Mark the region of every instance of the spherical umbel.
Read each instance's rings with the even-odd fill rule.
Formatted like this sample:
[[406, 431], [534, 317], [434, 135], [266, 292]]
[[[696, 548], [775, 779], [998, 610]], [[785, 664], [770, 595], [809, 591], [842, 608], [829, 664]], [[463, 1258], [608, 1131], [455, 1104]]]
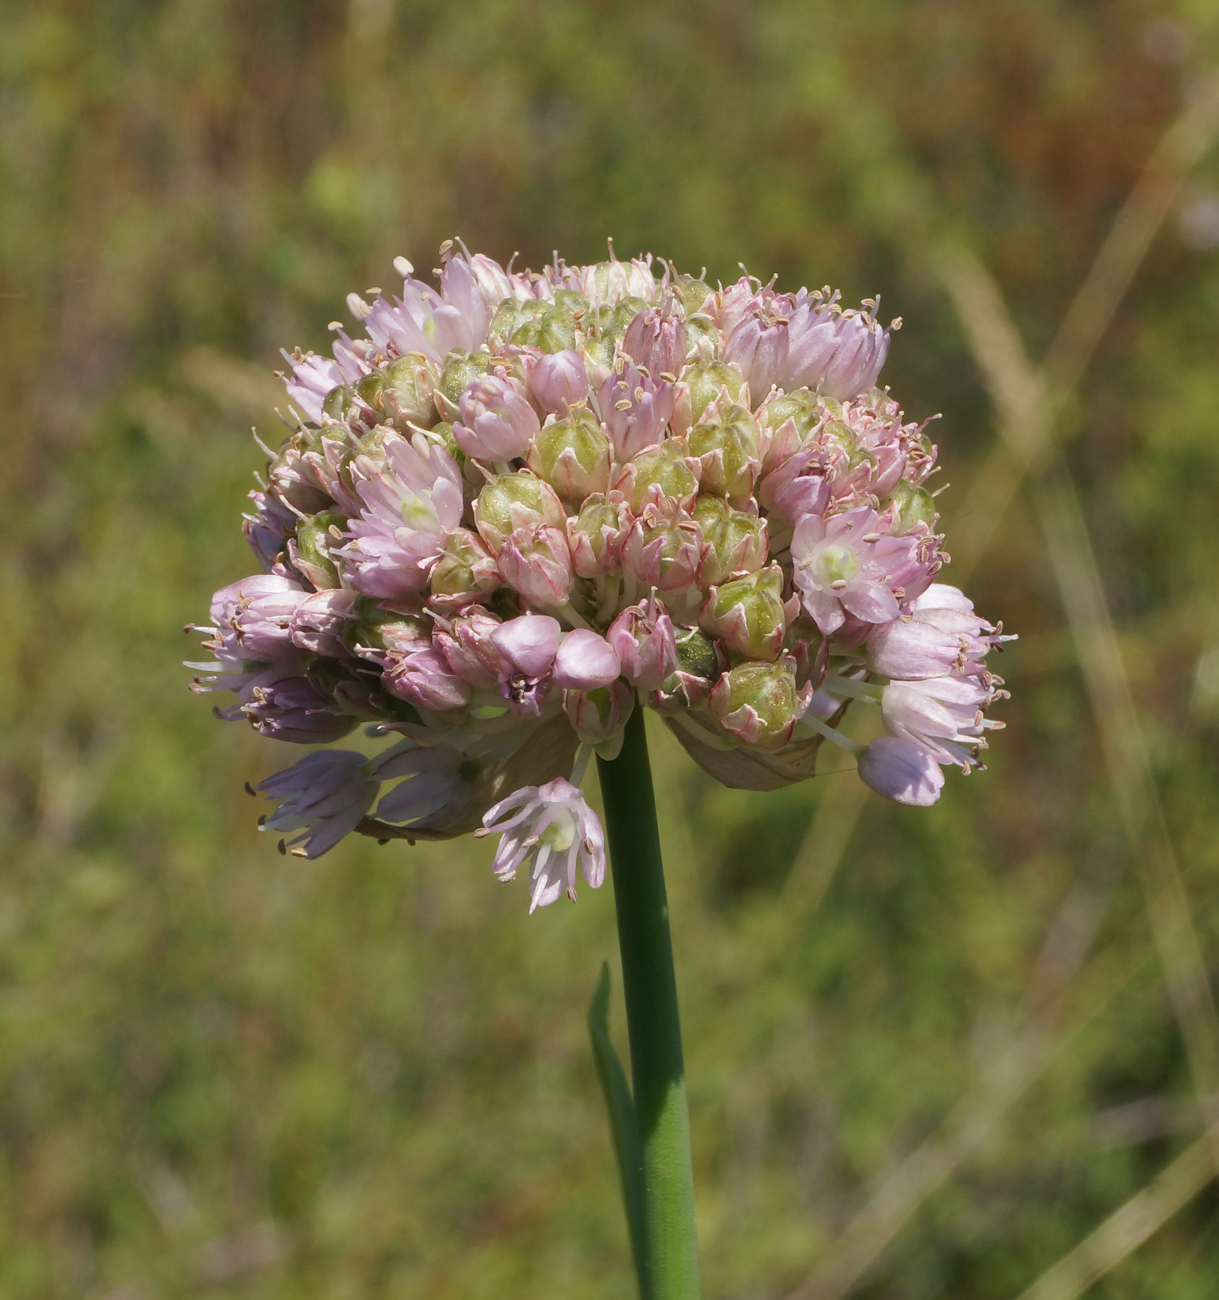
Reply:
[[[360, 328], [339, 332], [330, 355], [285, 353], [292, 423], [243, 524], [260, 572], [217, 591], [194, 689], [233, 691], [237, 701], [217, 714], [292, 743], [329, 745], [361, 723], [388, 744], [376, 758], [344, 749], [315, 752], [260, 787], [280, 804], [264, 826], [294, 834], [292, 852], [317, 857], [352, 830], [388, 838], [444, 838], [477, 829], [502, 834], [494, 870], [502, 880], [528, 868], [532, 908], [575, 893], [578, 873], [595, 888], [606, 868], [601, 828], [578, 788], [590, 752], [613, 758], [635, 708], [654, 707], [698, 762], [725, 784], [763, 789], [812, 776], [825, 739], [859, 756], [859, 776], [884, 797], [921, 807], [940, 797], [944, 766], [979, 767], [991, 704], [1006, 695], [985, 661], [1006, 637], [938, 576], [945, 559], [931, 490], [937, 450], [877, 381], [891, 341], [872, 301], [847, 309], [830, 289], [785, 293], [747, 276], [718, 289], [648, 258], [518, 272], [445, 245], [435, 287], [400, 258], [401, 294], [347, 299]], [[884, 734], [864, 749], [839, 729], [850, 704], [878, 706]]]

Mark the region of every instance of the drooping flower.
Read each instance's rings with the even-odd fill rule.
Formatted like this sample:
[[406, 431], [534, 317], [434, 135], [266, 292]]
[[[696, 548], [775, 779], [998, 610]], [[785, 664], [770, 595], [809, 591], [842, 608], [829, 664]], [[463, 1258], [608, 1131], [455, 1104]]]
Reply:
[[606, 865], [603, 833], [598, 819], [586, 803], [580, 789], [561, 777], [538, 787], [526, 786], [491, 807], [483, 818], [483, 832], [501, 835], [492, 868], [500, 881], [511, 881], [522, 867], [529, 867], [531, 911], [556, 901], [564, 892], [573, 902], [577, 900], [576, 879], [578, 868], [591, 888], [599, 888], [604, 879]]
[[371, 765], [364, 755], [351, 751], [326, 750], [308, 754], [291, 767], [264, 780], [257, 788], [279, 803], [278, 809], [262, 823], [263, 829], [287, 833], [302, 832], [287, 843], [295, 855], [310, 858], [321, 856], [358, 825], [372, 807], [380, 784], [371, 775]]

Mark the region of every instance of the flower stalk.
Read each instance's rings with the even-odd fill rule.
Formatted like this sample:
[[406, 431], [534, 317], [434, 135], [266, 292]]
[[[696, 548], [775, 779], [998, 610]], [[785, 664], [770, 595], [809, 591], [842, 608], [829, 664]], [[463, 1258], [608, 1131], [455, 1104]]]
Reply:
[[[688, 1114], [675, 975], [659, 836], [642, 709], [635, 709], [626, 725], [622, 749], [614, 760], [598, 760], [615, 896], [631, 1059], [631, 1072], [643, 1201], [643, 1258], [636, 1260], [642, 1300], [697, 1300], [700, 1293]], [[623, 1169], [624, 1188], [635, 1175]]]

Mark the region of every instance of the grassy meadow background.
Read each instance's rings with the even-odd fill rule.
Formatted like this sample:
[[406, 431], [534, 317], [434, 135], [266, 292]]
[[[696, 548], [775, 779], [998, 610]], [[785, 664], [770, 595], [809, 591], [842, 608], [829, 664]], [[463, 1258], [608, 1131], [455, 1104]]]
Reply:
[[[537, 267], [557, 248], [573, 262], [648, 249], [728, 282], [740, 263], [787, 286], [833, 284], [905, 318], [884, 376], [912, 416], [938, 413], [948, 545], [982, 610], [1021, 634], [1001, 663], [1012, 693], [987, 773], [949, 780], [942, 803], [926, 813], [863, 799], [849, 771], [768, 796], [715, 788], [660, 730], [653, 735], [682, 995], [706, 1296], [711, 1300], [1012, 1300], [1199, 1138], [1202, 1114], [1150, 926], [1122, 808], [1041, 520], [1036, 472], [996, 521], [970, 495], [999, 438], [990, 400], [934, 251], [948, 237], [989, 267], [1034, 358], [1041, 356], [1155, 144], [1219, 53], [1219, 10], [1207, 2], [704, 0], [398, 0], [7, 1], [0, 8], [0, 473], [0, 1300], [537, 1300], [628, 1300], [633, 1285], [611, 1151], [583, 1023], [602, 960], [616, 961], [611, 888], [528, 918], [524, 888], [494, 885], [488, 843], [409, 847], [350, 841], [315, 864], [278, 856], [243, 788], [298, 756], [213, 719], [180, 666], [212, 589], [251, 569], [238, 519], [259, 458], [249, 429], [275, 437], [279, 347], [322, 347], [347, 290], [390, 284], [395, 253], [427, 269], [444, 237]], [[1206, 154], [1183, 184], [1059, 424], [1206, 965], [1219, 968], [1219, 159]], [[1103, 1300], [1208, 1300], [1219, 1291], [1219, 1195], [1208, 1183], [1086, 1292]]]

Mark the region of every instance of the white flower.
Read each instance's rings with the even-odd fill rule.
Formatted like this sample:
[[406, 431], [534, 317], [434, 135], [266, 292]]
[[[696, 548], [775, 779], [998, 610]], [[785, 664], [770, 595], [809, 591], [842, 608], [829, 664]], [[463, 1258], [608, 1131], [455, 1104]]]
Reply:
[[577, 864], [591, 888], [599, 888], [604, 879], [606, 864], [603, 829], [579, 788], [561, 777], [542, 785], [522, 787], [487, 811], [479, 835], [494, 833], [502, 836], [492, 867], [499, 880], [512, 880], [521, 866], [531, 862], [531, 911], [554, 902], [564, 892], [575, 902]]

